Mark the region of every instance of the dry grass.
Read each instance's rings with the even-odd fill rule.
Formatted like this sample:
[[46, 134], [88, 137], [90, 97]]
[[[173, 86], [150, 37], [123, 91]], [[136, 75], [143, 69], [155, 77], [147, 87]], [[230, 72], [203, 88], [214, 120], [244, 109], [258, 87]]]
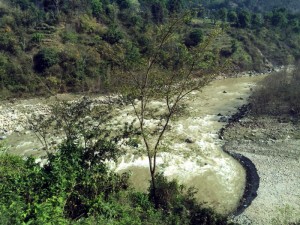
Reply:
[[251, 97], [252, 111], [253, 115], [271, 115], [276, 116], [287, 115], [296, 117], [300, 115], [300, 88], [299, 90], [300, 82], [300, 64], [299, 62], [295, 69], [291, 73], [287, 70], [281, 71], [273, 74], [267, 77], [261, 82], [259, 87], [256, 89]]

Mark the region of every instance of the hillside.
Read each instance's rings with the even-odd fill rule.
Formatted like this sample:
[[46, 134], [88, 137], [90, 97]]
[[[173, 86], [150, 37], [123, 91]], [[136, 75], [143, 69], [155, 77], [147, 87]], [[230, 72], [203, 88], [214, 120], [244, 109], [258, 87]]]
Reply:
[[246, 8], [252, 11], [259, 12], [270, 11], [274, 9], [275, 8], [285, 8], [292, 12], [296, 12], [295, 13], [300, 11], [300, 2], [297, 0], [213, 0], [209, 1], [203, 1], [203, 3], [212, 8], [217, 8], [221, 7], [230, 8]]
[[[223, 32], [214, 43], [209, 57], [221, 62], [230, 59], [232, 71], [255, 70], [261, 72], [269, 70], [274, 66], [289, 64], [300, 58], [300, 16], [284, 9], [280, 9], [258, 13], [231, 7], [233, 1], [226, 1], [223, 8], [219, 7], [223, 1], [212, 1], [207, 5], [199, 5], [197, 0], [191, 5], [182, 0], [172, 1], [117, 0], [111, 1], [90, 0], [86, 1], [54, 1], [46, 0], [38, 2], [33, 0], [1, 0], [0, 5], [0, 72], [0, 88], [1, 98], [18, 97], [32, 95], [41, 95], [68, 92], [104, 92], [109, 91], [114, 79], [118, 79], [115, 74], [125, 69], [123, 65], [136, 66], [137, 59], [142, 59], [147, 57], [151, 51], [160, 27], [169, 21], [173, 17], [193, 8], [192, 12], [180, 30], [176, 31], [177, 44], [189, 49], [204, 41], [210, 33], [218, 27], [222, 28]], [[217, 10], [211, 6], [216, 3], [220, 4]], [[242, 3], [239, 7], [246, 7]]]

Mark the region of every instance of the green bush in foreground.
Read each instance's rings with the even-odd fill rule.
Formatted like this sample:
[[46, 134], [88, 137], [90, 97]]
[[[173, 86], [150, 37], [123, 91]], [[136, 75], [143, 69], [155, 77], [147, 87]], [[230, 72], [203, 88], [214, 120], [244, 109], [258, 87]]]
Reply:
[[[161, 173], [155, 176], [157, 188], [156, 206], [152, 194], [136, 192], [129, 186], [127, 173], [118, 174], [110, 170], [105, 162], [115, 160], [121, 155], [116, 143], [120, 137], [113, 134], [105, 127], [100, 126], [107, 119], [107, 109], [91, 110], [89, 99], [84, 98], [77, 103], [57, 103], [52, 109], [53, 117], [47, 118], [39, 117], [31, 121], [32, 129], [44, 144], [47, 155], [47, 161], [42, 165], [36, 163], [34, 158], [23, 159], [19, 156], [9, 155], [0, 142], [0, 224], [81, 224], [126, 224], [130, 225], [139, 224], [213, 224], [228, 224], [226, 217], [221, 216], [195, 202], [193, 189], [186, 190], [184, 186], [180, 186], [176, 181], [168, 181]], [[56, 149], [52, 149], [46, 139], [51, 130], [57, 126], [65, 131], [65, 141]], [[94, 117], [94, 121], [99, 121], [99, 125], [87, 130], [86, 124], [89, 122], [84, 119], [90, 116]], [[132, 131], [126, 124], [122, 134], [128, 137]]]
[[[67, 142], [60, 146], [59, 150], [55, 155], [49, 154], [47, 163], [43, 166], [38, 165], [33, 158], [24, 159], [5, 153], [0, 153], [0, 224], [108, 224], [228, 224], [226, 218], [216, 214], [211, 209], [205, 209], [194, 200], [192, 191], [186, 191], [174, 181], [169, 182], [161, 175], [157, 175], [160, 206], [156, 209], [148, 193], [136, 192], [128, 187], [128, 174], [119, 175], [109, 170], [104, 162], [108, 158], [104, 157], [96, 163], [91, 163], [84, 148], [70, 142]], [[102, 146], [98, 146], [100, 151], [108, 144], [104, 141]]]

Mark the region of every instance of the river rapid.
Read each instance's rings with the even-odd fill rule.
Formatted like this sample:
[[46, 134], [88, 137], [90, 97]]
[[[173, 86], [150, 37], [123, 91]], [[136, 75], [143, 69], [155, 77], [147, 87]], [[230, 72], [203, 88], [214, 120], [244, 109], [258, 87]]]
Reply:
[[[240, 106], [246, 103], [252, 89], [262, 77], [243, 77], [215, 80], [199, 92], [192, 92], [185, 100], [185, 113], [171, 122], [170, 128], [164, 140], [164, 144], [168, 146], [165, 151], [158, 154], [158, 168], [169, 179], [176, 179], [181, 183], [198, 190], [196, 198], [200, 201], [224, 214], [234, 211], [243, 195], [246, 180], [244, 168], [229, 155], [222, 151], [223, 141], [219, 139], [218, 131], [225, 126], [230, 115], [234, 114]], [[33, 112], [39, 110], [43, 113], [47, 112], [47, 105], [52, 99], [29, 99], [27, 100], [18, 100], [14, 102], [0, 102], [0, 138], [9, 148], [9, 152], [22, 155], [34, 155], [38, 157], [42, 154], [41, 145], [33, 133], [26, 129], [26, 118]], [[130, 152], [118, 160], [116, 164], [111, 163], [111, 168], [119, 172], [131, 171], [131, 181], [136, 190], [146, 191], [150, 180], [147, 156], [135, 155]], [[132, 108], [127, 106], [116, 110], [115, 120], [122, 123], [134, 118]], [[75, 99], [79, 96], [72, 96], [64, 95], [63, 98]], [[154, 106], [160, 107], [161, 102], [152, 102]]]

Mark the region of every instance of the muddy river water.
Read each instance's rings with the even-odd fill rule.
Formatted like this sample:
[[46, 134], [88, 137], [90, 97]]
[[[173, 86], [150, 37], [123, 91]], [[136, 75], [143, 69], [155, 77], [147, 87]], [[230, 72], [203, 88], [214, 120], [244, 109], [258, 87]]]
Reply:
[[[222, 151], [223, 141], [219, 139], [218, 132], [222, 127], [226, 125], [226, 118], [235, 113], [238, 107], [246, 103], [248, 97], [253, 87], [262, 77], [241, 77], [237, 78], [231, 78], [214, 81], [200, 92], [192, 92], [185, 101], [187, 113], [171, 122], [171, 130], [167, 134], [164, 142], [168, 144], [168, 150], [159, 154], [158, 161], [159, 170], [163, 172], [170, 179], [174, 178], [185, 185], [195, 187], [198, 191], [196, 195], [197, 199], [206, 204], [215, 208], [219, 213], [228, 213], [234, 210], [238, 204], [240, 199], [243, 194], [245, 183], [245, 172], [242, 166], [234, 159]], [[30, 100], [19, 100], [13, 103], [0, 103], [0, 135], [9, 147], [9, 151], [13, 153], [25, 155], [31, 154], [39, 156], [41, 145], [32, 132], [25, 129], [19, 124], [26, 123], [26, 116], [36, 109], [45, 107], [47, 100], [28, 99]], [[149, 180], [148, 159], [144, 156], [136, 156], [128, 154], [119, 159], [118, 163], [113, 166], [116, 171], [131, 171], [131, 183], [139, 190], [144, 191], [148, 188]], [[131, 108], [121, 110], [116, 119], [121, 121], [129, 119]]]

